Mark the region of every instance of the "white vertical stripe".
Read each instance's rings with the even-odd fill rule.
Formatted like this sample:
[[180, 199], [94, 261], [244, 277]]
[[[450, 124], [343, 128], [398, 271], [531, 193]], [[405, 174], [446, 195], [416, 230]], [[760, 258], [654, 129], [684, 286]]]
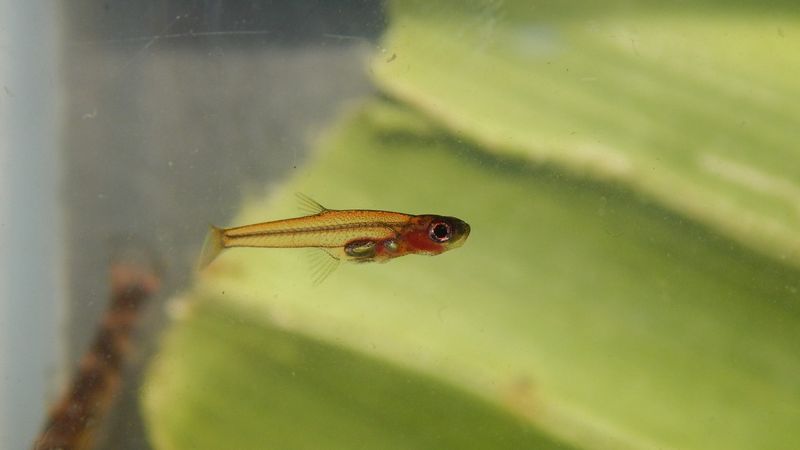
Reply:
[[28, 449], [42, 423], [54, 386], [53, 377], [60, 369], [60, 340], [63, 307], [62, 212], [59, 191], [61, 185], [59, 105], [61, 82], [59, 71], [59, 2], [43, 0], [22, 1], [0, 0], [0, 449]]

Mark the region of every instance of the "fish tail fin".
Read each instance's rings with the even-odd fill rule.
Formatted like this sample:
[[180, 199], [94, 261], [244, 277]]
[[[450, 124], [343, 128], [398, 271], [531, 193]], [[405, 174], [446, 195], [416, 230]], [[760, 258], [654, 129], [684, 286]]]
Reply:
[[225, 249], [224, 240], [224, 229], [211, 225], [205, 240], [198, 263], [198, 269], [201, 270], [207, 266]]

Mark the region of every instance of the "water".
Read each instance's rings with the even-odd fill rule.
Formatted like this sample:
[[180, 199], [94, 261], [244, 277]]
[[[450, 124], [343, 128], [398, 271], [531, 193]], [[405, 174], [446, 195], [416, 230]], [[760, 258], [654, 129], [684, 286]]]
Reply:
[[[797, 313], [800, 254], [797, 140], [798, 19], [790, 6], [757, 3], [677, 5], [577, 2], [531, 5], [526, 2], [296, 2], [243, 5], [179, 2], [130, 6], [119, 1], [51, 8], [39, 3], [7, 9], [0, 60], [3, 135], [2, 272], [0, 448], [28, 448], [98, 328], [122, 260], [152, 263], [162, 285], [143, 314], [112, 409], [94, 434], [97, 448], [786, 448], [793, 448], [800, 404]], [[303, 192], [331, 209], [359, 208], [450, 215], [467, 220], [473, 231], [464, 246], [436, 257], [406, 256], [385, 264], [343, 264], [317, 287], [304, 252], [291, 249], [230, 249], [200, 275], [193, 268], [208, 225], [239, 225], [299, 215], [294, 192]]]

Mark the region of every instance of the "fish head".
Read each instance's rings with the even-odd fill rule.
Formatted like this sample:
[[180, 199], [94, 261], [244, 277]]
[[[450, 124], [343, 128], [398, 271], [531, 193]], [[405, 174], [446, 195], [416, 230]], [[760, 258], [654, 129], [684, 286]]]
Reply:
[[470, 231], [470, 226], [462, 220], [454, 217], [435, 215], [424, 215], [416, 217], [416, 230], [409, 238], [409, 242], [417, 253], [430, 254], [438, 254], [448, 250], [460, 247], [465, 241], [469, 235]]

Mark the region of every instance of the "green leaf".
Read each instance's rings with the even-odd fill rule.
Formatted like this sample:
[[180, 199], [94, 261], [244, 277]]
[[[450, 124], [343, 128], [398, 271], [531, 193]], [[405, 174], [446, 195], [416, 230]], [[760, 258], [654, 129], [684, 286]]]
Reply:
[[620, 182], [675, 211], [763, 253], [800, 267], [800, 107], [797, 100], [800, 96], [800, 12], [792, 2], [538, 2], [511, 0], [503, 2], [483, 1], [391, 1], [391, 25], [382, 46], [384, 51], [371, 65], [375, 80], [384, 91], [419, 110], [463, 139], [480, 144], [488, 151], [517, 156], [538, 163], [554, 164], [578, 175]]
[[303, 337], [248, 318], [218, 302], [206, 302], [201, 299], [189, 318], [170, 335], [163, 355], [153, 369], [153, 381], [147, 392], [154, 442], [161, 449], [410, 449], [558, 448], [568, 449], [542, 436], [530, 426], [486, 403], [473, 399], [457, 389], [437, 381], [326, 343]]
[[329, 208], [365, 208], [454, 215], [472, 224], [472, 234], [462, 248], [435, 257], [407, 256], [385, 264], [344, 265], [316, 288], [302, 249], [234, 249], [224, 252], [187, 296], [190, 319], [177, 323], [148, 378], [144, 399], [147, 423], [157, 448], [353, 448], [363, 438], [364, 448], [550, 448], [559, 439], [584, 448], [778, 449], [795, 447], [800, 413], [800, 303], [797, 272], [752, 252], [625, 189], [584, 180], [551, 168], [527, 164], [525, 160], [497, 158], [459, 141], [404, 106], [375, 101], [361, 109], [328, 136], [318, 160], [270, 199], [249, 199], [235, 225], [298, 215], [292, 193], [301, 190]]

